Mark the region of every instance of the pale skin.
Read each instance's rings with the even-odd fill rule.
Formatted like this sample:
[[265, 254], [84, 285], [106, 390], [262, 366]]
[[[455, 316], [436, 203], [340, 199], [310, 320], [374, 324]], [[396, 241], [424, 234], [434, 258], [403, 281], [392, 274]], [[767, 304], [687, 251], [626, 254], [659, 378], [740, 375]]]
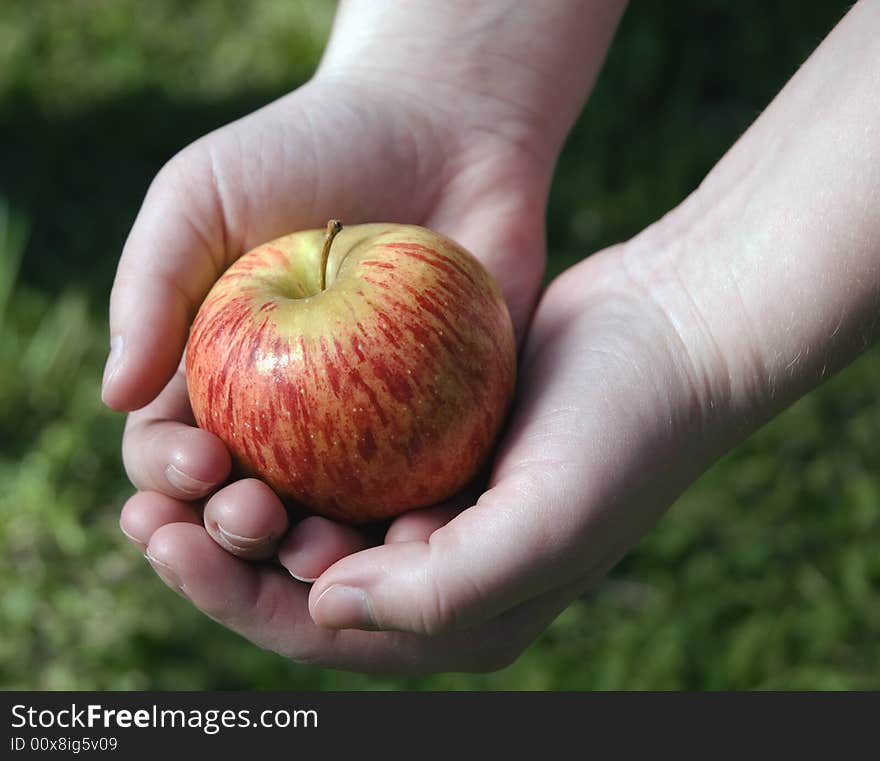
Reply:
[[[308, 85], [254, 114], [205, 137], [170, 162], [152, 185], [124, 250], [111, 300], [111, 335], [117, 348], [108, 365], [103, 399], [113, 408], [130, 411], [123, 447], [126, 469], [139, 491], [122, 509], [121, 528], [149, 557], [159, 575], [211, 617], [257, 644], [298, 660], [351, 670], [410, 673], [494, 669], [509, 663], [568, 605], [591, 586], [644, 535], [685, 488], [731, 446], [872, 344], [880, 298], [880, 108], [880, 2], [861, 0], [690, 197], [634, 239], [584, 259], [539, 294], [544, 252], [543, 210], [561, 143], [589, 92], [623, 9], [620, 2], [514, 3], [344, 3], [320, 69]], [[485, 490], [450, 503], [401, 516], [379, 537], [315, 517], [289, 528], [285, 511], [270, 489], [254, 479], [225, 484], [230, 461], [218, 439], [193, 427], [179, 362], [189, 321], [218, 273], [246, 249], [296, 228], [322, 227], [335, 216], [347, 222], [400, 220], [428, 225], [456, 239], [480, 257], [500, 282], [521, 339], [519, 396]]]

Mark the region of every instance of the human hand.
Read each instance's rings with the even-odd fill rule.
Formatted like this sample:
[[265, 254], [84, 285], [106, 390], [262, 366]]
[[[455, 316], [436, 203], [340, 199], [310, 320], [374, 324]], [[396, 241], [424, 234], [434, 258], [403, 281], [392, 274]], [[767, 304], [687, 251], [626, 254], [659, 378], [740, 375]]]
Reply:
[[[687, 480], [684, 473], [673, 479], [667, 465], [681, 455], [690, 419], [692, 383], [669, 325], [629, 271], [635, 249], [622, 247], [591, 258], [559, 279], [547, 293], [537, 311], [520, 367], [521, 395], [486, 491], [464, 513], [456, 503], [404, 515], [391, 524], [381, 544], [368, 548], [369, 540], [360, 533], [321, 518], [309, 518], [295, 526], [279, 548], [279, 562], [300, 578], [319, 577], [311, 589], [274, 565], [245, 563], [226, 552], [198, 526], [173, 521], [188, 517], [161, 514], [168, 502], [147, 494], [134, 498], [125, 509], [122, 523], [146, 537], [159, 574], [207, 614], [260, 645], [301, 661], [361, 671], [404, 672], [495, 669], [509, 662], [576, 596], [590, 587], [638, 537]], [[248, 500], [248, 518], [266, 527], [285, 525], [284, 509], [266, 489]], [[206, 508], [206, 524], [226, 512], [230, 494], [249, 485], [241, 481], [213, 497]], [[370, 599], [368, 611], [355, 607], [363, 597], [344, 588], [361, 590]], [[381, 628], [387, 631], [357, 631], [350, 628]]]
[[[274, 567], [244, 563], [219, 548], [198, 525], [170, 524], [169, 513], [152, 519], [150, 553], [168, 566], [158, 570], [206, 612], [259, 644], [298, 659], [349, 669], [407, 672], [494, 668], [509, 662], [571, 600], [594, 583], [649, 528], [675, 497], [721, 453], [870, 345], [877, 333], [880, 225], [870, 203], [880, 194], [880, 171], [864, 158], [880, 151], [880, 124], [873, 99], [878, 75], [880, 16], [877, 3], [858, 3], [768, 109], [686, 202], [636, 238], [582, 262], [551, 284], [536, 311], [520, 367], [521, 394], [484, 494], [463, 512], [454, 504], [404, 515], [392, 524], [381, 545], [367, 547], [364, 536], [316, 517], [298, 524], [278, 550], [280, 562], [300, 576], [319, 575], [310, 589]], [[281, 515], [269, 494], [253, 514]], [[148, 513], [130, 502], [122, 521]]]
[[[319, 78], [287, 98], [196, 143], [171, 162], [153, 184], [123, 254], [112, 299], [113, 331], [125, 337], [125, 350], [120, 364], [108, 381], [105, 397], [112, 406], [136, 408], [158, 394], [180, 357], [187, 329], [205, 291], [240, 251], [289, 231], [323, 226], [328, 216], [339, 216], [352, 223], [368, 220], [408, 220], [444, 232], [480, 254], [500, 284], [521, 335], [538, 290], [544, 262], [542, 212], [549, 167], [511, 145], [505, 137], [472, 134], [445, 115], [426, 113], [418, 102], [371, 94], [365, 85]], [[218, 439], [193, 427], [182, 368], [154, 401], [130, 415], [124, 442], [125, 465], [132, 480], [141, 490], [156, 490], [181, 499], [200, 498], [228, 477], [229, 460]]]
[[[111, 407], [138, 410], [129, 416], [123, 446], [126, 470], [140, 491], [123, 510], [122, 529], [158, 561], [177, 567], [166, 542], [189, 531], [173, 551], [194, 559], [219, 547], [242, 558], [261, 559], [272, 556], [287, 525], [287, 517], [271, 490], [251, 478], [218, 490], [201, 513], [201, 500], [229, 478], [230, 458], [218, 439], [194, 426], [179, 361], [189, 323], [206, 290], [235, 257], [252, 246], [292, 230], [323, 226], [329, 216], [347, 221], [398, 220], [429, 226], [459, 241], [483, 260], [501, 286], [520, 337], [524, 334], [543, 271], [543, 212], [555, 157], [602, 58], [622, 4], [610, 3], [593, 15], [599, 22], [576, 34], [569, 27], [549, 35], [545, 66], [568, 36], [579, 46], [585, 34], [596, 43], [582, 69], [558, 75], [556, 90], [546, 89], [546, 72], [534, 71], [543, 56], [520, 62], [508, 60], [505, 33], [529, 41], [543, 19], [517, 18], [527, 12], [501, 3], [484, 19], [474, 10], [443, 22], [455, 25], [464, 17], [474, 29], [493, 27], [500, 43], [496, 54], [479, 40], [460, 33], [444, 50], [448, 71], [420, 49], [376, 48], [358, 38], [359, 21], [347, 12], [316, 78], [306, 86], [266, 108], [195, 143], [168, 164], [153, 183], [124, 250], [111, 300], [111, 331], [115, 348], [105, 376], [104, 399]], [[286, 558], [301, 541], [296, 563], [301, 577], [312, 578], [338, 557], [364, 547], [370, 539], [352, 529], [312, 520], [301, 523], [284, 545]], [[454, 505], [412, 514], [389, 531], [386, 541], [431, 531], [454, 514]], [[409, 41], [436, 31], [412, 29], [412, 17], [402, 25]], [[235, 605], [214, 614], [234, 627]], [[234, 575], [216, 590], [233, 598]], [[276, 633], [269, 627], [252, 637], [261, 642]], [[471, 80], [480, 88], [460, 87]], [[284, 649], [303, 647], [294, 641]]]

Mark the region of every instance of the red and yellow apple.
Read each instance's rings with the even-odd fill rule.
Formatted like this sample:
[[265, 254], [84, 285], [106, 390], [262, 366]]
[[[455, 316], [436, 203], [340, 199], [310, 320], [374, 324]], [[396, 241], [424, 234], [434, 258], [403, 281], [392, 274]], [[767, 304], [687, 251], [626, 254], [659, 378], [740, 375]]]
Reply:
[[280, 496], [318, 514], [355, 524], [378, 520], [442, 501], [463, 487], [488, 459], [512, 398], [516, 368], [515, 340], [507, 307], [493, 279], [476, 258], [447, 237], [421, 227], [398, 224], [365, 224], [342, 228], [335, 220], [325, 229], [297, 232], [261, 245], [239, 258], [219, 279], [205, 299], [192, 326], [186, 354], [187, 385], [197, 425], [217, 435], [229, 448], [239, 473], [264, 479]]

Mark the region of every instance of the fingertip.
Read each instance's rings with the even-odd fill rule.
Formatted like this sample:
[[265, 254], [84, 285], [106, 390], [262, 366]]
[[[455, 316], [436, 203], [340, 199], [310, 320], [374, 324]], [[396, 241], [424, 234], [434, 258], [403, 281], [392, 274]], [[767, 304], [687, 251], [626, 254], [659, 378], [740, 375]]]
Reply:
[[145, 551], [155, 533], [163, 526], [173, 523], [184, 523], [199, 524], [199, 518], [192, 506], [166, 495], [156, 492], [143, 491], [137, 493], [127, 500], [120, 513], [119, 526], [123, 534], [143, 552]]
[[256, 479], [243, 479], [226, 487], [213, 496], [206, 505], [204, 519], [206, 528], [213, 539], [222, 547], [236, 556], [249, 559], [266, 559], [274, 555], [277, 544], [287, 530], [288, 520], [286, 511], [280, 500], [267, 484]]
[[165, 476], [170, 485], [185, 497], [191, 499], [204, 496], [226, 480], [231, 470], [231, 457], [226, 447], [218, 437], [207, 431], [198, 428], [182, 427], [174, 431], [174, 440], [165, 470]]
[[149, 541], [149, 537], [143, 538], [137, 534], [145, 534], [137, 527], [132, 528], [130, 525], [132, 522], [130, 518], [126, 519], [125, 508], [123, 508], [123, 512], [120, 514], [119, 527], [123, 535], [142, 552], [145, 552]]
[[384, 540], [386, 544], [419, 541], [426, 542], [432, 533], [448, 523], [461, 512], [462, 508], [455, 504], [450, 503], [412, 511], [403, 514], [394, 520], [389, 527]]
[[187, 590], [182, 579], [181, 561], [187, 556], [189, 550], [187, 546], [192, 538], [196, 538], [204, 532], [202, 528], [193, 524], [185, 523], [170, 523], [162, 526], [154, 532], [147, 546], [144, 556], [156, 573], [169, 588], [188, 599]]
[[104, 404], [121, 412], [119, 405], [120, 401], [115, 393], [116, 387], [115, 379], [122, 366], [124, 341], [122, 335], [113, 335], [110, 341], [110, 350], [106, 360], [102, 378], [101, 397]]
[[226, 481], [231, 470], [231, 457], [224, 443], [211, 432], [195, 427], [183, 373], [177, 373], [153, 402], [145, 408], [129, 415], [123, 439], [123, 461], [129, 478], [140, 490], [155, 490], [179, 499], [191, 501], [205, 496]]
[[[117, 360], [113, 360], [115, 367], [106, 367], [101, 389], [101, 400], [106, 407], [119, 412], [131, 412], [141, 409], [154, 400], [174, 373], [174, 363], [163, 362], [157, 359], [156, 363], [145, 367], [143, 362], [127, 354]], [[167, 369], [164, 365], [170, 365]]]
[[181, 294], [160, 281], [145, 277], [134, 282], [130, 276], [119, 274], [111, 297], [111, 342], [102, 380], [101, 398], [105, 405], [117, 411], [133, 411], [143, 407], [156, 398], [174, 374], [181, 358], [190, 317], [188, 305]]
[[343, 525], [319, 516], [310, 516], [296, 524], [278, 548], [278, 560], [295, 579], [308, 583], [313, 582], [332, 565], [342, 558], [357, 552], [370, 546], [370, 541], [364, 533], [350, 526]]
[[362, 589], [344, 585], [334, 584], [324, 590], [312, 603], [310, 598], [310, 614], [317, 625], [328, 629], [348, 629], [377, 630], [381, 628], [377, 623], [370, 598]]
[[198, 525], [189, 523], [168, 523], [156, 529], [149, 541], [147, 551], [151, 558], [167, 565], [172, 566], [177, 563], [179, 559], [187, 554], [186, 544], [189, 538], [198, 536], [203, 533], [203, 529]]

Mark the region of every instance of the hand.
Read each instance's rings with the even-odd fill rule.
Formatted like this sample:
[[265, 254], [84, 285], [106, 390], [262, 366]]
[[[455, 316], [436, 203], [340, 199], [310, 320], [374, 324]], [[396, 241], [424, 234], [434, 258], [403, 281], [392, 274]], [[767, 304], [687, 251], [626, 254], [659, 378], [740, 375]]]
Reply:
[[229, 475], [229, 459], [218, 439], [193, 427], [182, 369], [167, 383], [180, 358], [189, 324], [206, 290], [240, 252], [286, 232], [324, 226], [331, 215], [353, 223], [372, 220], [406, 220], [444, 232], [478, 254], [495, 275], [507, 299], [521, 335], [537, 294], [544, 263], [542, 213], [550, 169], [500, 136], [472, 132], [474, 125], [455, 124], [450, 115], [425, 113], [419, 104], [374, 94], [366, 86], [319, 78], [290, 96], [194, 144], [169, 163], [151, 187], [123, 254], [111, 300], [111, 321], [115, 335], [124, 336], [123, 353], [110, 368], [104, 398], [113, 407], [136, 408], [159, 397], [129, 417], [124, 444], [125, 465], [135, 486], [183, 499], [201, 498]]
[[[461, 513], [454, 504], [409, 514], [395, 521], [378, 547], [354, 531], [314, 517], [299, 524], [278, 548], [281, 563], [300, 577], [318, 577], [310, 589], [273, 567], [245, 563], [223, 550], [179, 503], [149, 495], [134, 498], [123, 513], [123, 525], [148, 542], [159, 572], [206, 612], [261, 645], [303, 660], [350, 669], [410, 672], [494, 668], [509, 662], [573, 598], [591, 586], [648, 528], [679, 493], [722, 452], [868, 346], [877, 333], [880, 227], [869, 203], [880, 193], [880, 172], [863, 158], [880, 150], [875, 102], [880, 14], [876, 3], [859, 2], [689, 200], [634, 240], [588, 259], [559, 278], [541, 298], [519, 367], [522, 391], [485, 492]], [[284, 518], [271, 494], [254, 491], [250, 516], [260, 516], [266, 527]], [[227, 515], [222, 491], [207, 504], [206, 523]], [[229, 489], [257, 488], [245, 481]]]
[[[112, 351], [105, 376], [104, 399], [111, 407], [138, 410], [130, 415], [122, 448], [127, 472], [140, 491], [126, 506], [121, 521], [124, 532], [151, 555], [159, 573], [175, 586], [183, 585], [195, 603], [235, 629], [244, 606], [271, 606], [286, 625], [303, 615], [303, 586], [274, 570], [244, 564], [219, 549], [249, 560], [272, 557], [288, 520], [276, 497], [262, 483], [248, 478], [219, 490], [202, 509], [201, 499], [229, 477], [229, 456], [217, 438], [194, 427], [179, 361], [189, 323], [208, 288], [234, 258], [252, 246], [292, 230], [323, 226], [327, 218], [340, 217], [349, 223], [374, 220], [407, 221], [432, 227], [459, 241], [481, 258], [502, 286], [520, 338], [524, 334], [544, 268], [543, 211], [555, 159], [579, 100], [569, 96], [562, 108], [551, 107], [562, 89], [584, 90], [595, 75], [619, 12], [611, 2], [602, 10], [590, 66], [561, 77], [559, 90], [548, 90], [527, 66], [502, 58], [496, 87], [488, 75], [486, 91], [468, 92], [455, 76], [445, 81], [441, 67], [421, 68], [405, 50], [405, 66], [365, 66], [365, 61], [389, 61], [389, 50], [366, 56], [361, 45], [356, 68], [332, 55], [311, 83], [270, 106], [193, 144], [165, 167], [151, 187], [123, 253], [111, 300]], [[280, 550], [299, 578], [315, 578], [335, 560], [371, 543], [363, 534], [316, 518], [299, 524]], [[385, 542], [426, 538], [461, 508], [452, 504], [410, 515], [390, 527]], [[318, 631], [307, 615], [300, 628], [280, 632], [268, 622], [247, 636], [288, 653], [301, 654]], [[192, 560], [204, 571], [213, 563], [233, 563], [238, 570], [215, 587], [222, 610], [194, 592], [196, 582], [179, 562]], [[323, 656], [327, 662], [352, 662], [369, 669], [384, 659], [366, 659], [357, 647], [350, 653]], [[494, 8], [493, 14], [515, 20], [526, 11]], [[527, 19], [513, 30], [530, 38], [536, 27]], [[550, 34], [549, 54], [556, 54], [562, 37]], [[486, 29], [472, 9], [466, 19]], [[447, 46], [446, 57], [457, 65], [454, 48]], [[268, 599], [261, 604], [253, 599], [255, 592]]]
[[[643, 279], [648, 270], [637, 261], [650, 244], [639, 241], [590, 258], [557, 280], [541, 300], [522, 358], [520, 374], [522, 393], [485, 493], [465, 512], [455, 503], [404, 515], [392, 523], [381, 545], [373, 546], [361, 533], [316, 517], [297, 524], [279, 546], [279, 561], [298, 578], [318, 577], [311, 589], [275, 566], [246, 563], [220, 548], [190, 514], [153, 495], [138, 495], [126, 507], [122, 521], [131, 533], [150, 538], [149, 549], [160, 575], [210, 616], [262, 646], [303, 662], [361, 671], [412, 672], [495, 669], [510, 662], [577, 596], [588, 589], [646, 530], [694, 473], [679, 463], [700, 463], [691, 431], [701, 408], [699, 378]], [[265, 530], [284, 528], [284, 510], [271, 493], [256, 482], [239, 482], [209, 500], [205, 513], [206, 523], [246, 515]], [[231, 500], [248, 488], [247, 513], [228, 510]]]

